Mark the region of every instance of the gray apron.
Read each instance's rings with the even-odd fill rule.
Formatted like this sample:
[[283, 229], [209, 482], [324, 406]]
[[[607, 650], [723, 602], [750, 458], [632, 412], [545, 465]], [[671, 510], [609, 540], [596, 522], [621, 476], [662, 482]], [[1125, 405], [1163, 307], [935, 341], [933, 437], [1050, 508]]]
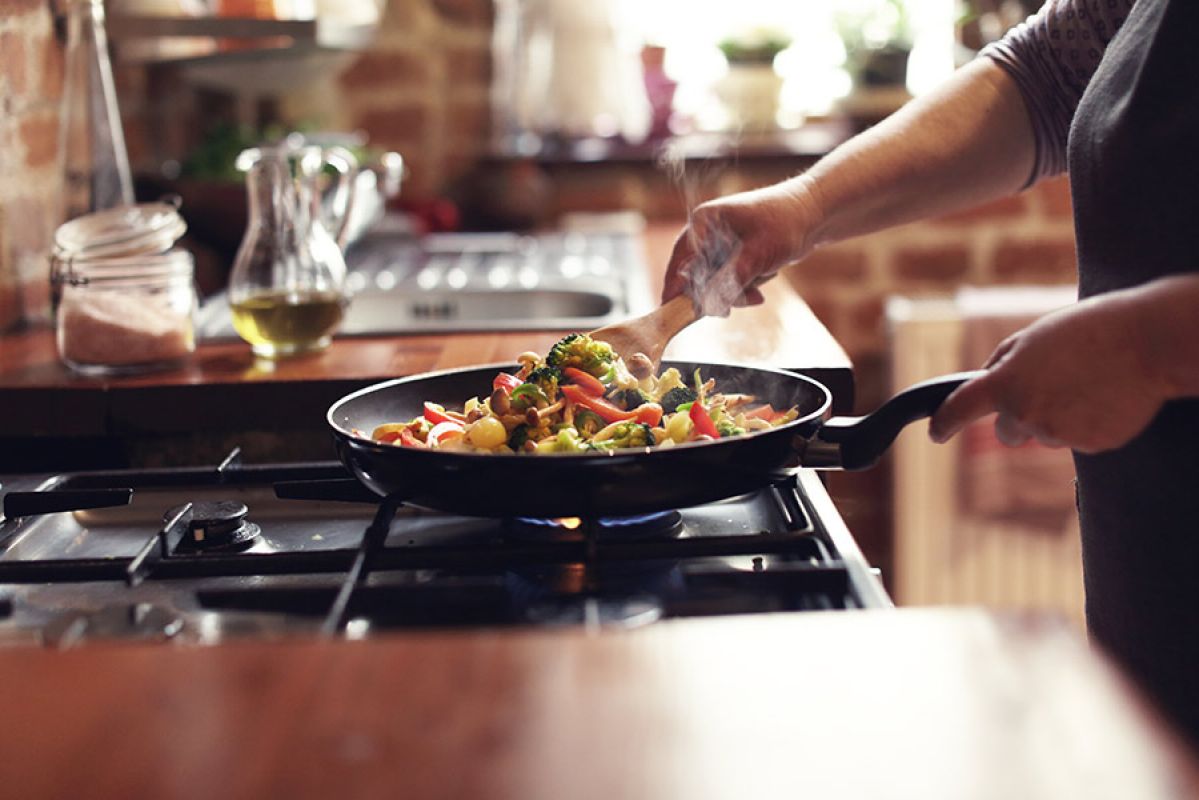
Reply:
[[[1139, 0], [1108, 48], [1079, 105], [1071, 129], [1068, 148], [1078, 250], [1080, 297], [1087, 297], [1148, 282], [1167, 275], [1199, 271], [1199, 3], [1195, 0]], [[1088, 624], [1092, 639], [1114, 657], [1199, 747], [1199, 400], [1168, 403], [1145, 432], [1120, 450], [1092, 456], [1076, 454]]]

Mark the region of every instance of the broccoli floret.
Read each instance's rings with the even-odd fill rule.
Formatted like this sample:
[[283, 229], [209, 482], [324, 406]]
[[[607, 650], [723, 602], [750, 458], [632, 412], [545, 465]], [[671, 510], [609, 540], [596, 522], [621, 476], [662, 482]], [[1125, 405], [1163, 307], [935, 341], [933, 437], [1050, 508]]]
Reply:
[[604, 375], [616, 359], [616, 355], [611, 346], [604, 342], [594, 340], [585, 334], [572, 333], [557, 342], [548, 353], [545, 363], [558, 368], [575, 367], [598, 377]]
[[557, 434], [557, 448], [559, 452], [581, 452], [586, 449], [585, 445], [577, 431], [571, 428], [567, 428]]
[[670, 390], [662, 397], [661, 404], [664, 410], [668, 413], [675, 411], [679, 405], [693, 402], [697, 399], [697, 395], [693, 390], [686, 387], [675, 387]]
[[537, 386], [551, 403], [555, 400], [563, 376], [559, 368], [552, 366], [543, 366], [535, 369], [526, 377], [526, 382]]
[[742, 435], [747, 431], [738, 426], [730, 419], [725, 416], [715, 422], [716, 429], [721, 437], [726, 437]]
[[648, 399], [641, 391], [635, 388], [628, 389], [617, 389], [609, 394], [609, 398], [615, 404], [627, 410], [632, 410], [644, 404]]
[[649, 425], [635, 422], [624, 422], [617, 425], [614, 429], [612, 435], [600, 442], [595, 442], [591, 444], [592, 449], [599, 450], [653, 446], [656, 441]]
[[524, 424], [520, 424], [515, 427], [509, 436], [507, 444], [514, 451], [520, 451], [529, 438], [529, 433], [528, 426]]
[[571, 427], [565, 427], [554, 436], [543, 440], [537, 444], [538, 452], [545, 453], [566, 453], [583, 452], [589, 448], [584, 443], [575, 429]]
[[686, 385], [679, 370], [674, 367], [669, 367], [658, 377], [655, 390], [658, 396], [662, 397], [672, 389], [678, 387], [685, 387]]

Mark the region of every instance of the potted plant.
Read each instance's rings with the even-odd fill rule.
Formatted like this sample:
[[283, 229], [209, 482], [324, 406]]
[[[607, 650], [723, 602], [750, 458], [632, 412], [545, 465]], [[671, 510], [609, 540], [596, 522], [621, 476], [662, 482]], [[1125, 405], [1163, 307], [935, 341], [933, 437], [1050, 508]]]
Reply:
[[770, 130], [776, 127], [782, 78], [774, 69], [774, 58], [791, 45], [791, 38], [781, 29], [769, 27], [758, 27], [739, 32], [722, 40], [717, 44], [728, 62], [728, 72], [715, 85], [715, 92], [729, 113], [733, 123], [750, 130]]
[[835, 18], [838, 32], [845, 50], [845, 67], [851, 82], [850, 93], [838, 101], [838, 108], [859, 128], [868, 127], [892, 113], [911, 98], [906, 87], [908, 61], [912, 46], [912, 31], [904, 0], [844, 0]]
[[912, 46], [912, 31], [904, 0], [853, 0], [842, 5], [836, 17], [838, 31], [846, 52], [846, 67], [855, 88], [868, 87], [903, 87], [906, 82], [907, 64]]

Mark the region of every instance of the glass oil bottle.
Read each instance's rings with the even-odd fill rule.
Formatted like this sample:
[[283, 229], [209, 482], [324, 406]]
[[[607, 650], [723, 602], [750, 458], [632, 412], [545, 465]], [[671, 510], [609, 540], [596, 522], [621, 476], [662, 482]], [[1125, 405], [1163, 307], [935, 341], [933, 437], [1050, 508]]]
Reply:
[[326, 227], [320, 182], [328, 166], [337, 175], [333, 206], [342, 210], [339, 228], [343, 225], [350, 203], [350, 184], [354, 167], [353, 158], [347, 153], [313, 147], [293, 148], [283, 145], [246, 150], [238, 157], [238, 167], [247, 173], [249, 221], [232, 270], [229, 291], [234, 327], [256, 355], [270, 359], [325, 349], [341, 322], [348, 302], [343, 286], [346, 268], [338, 238]]

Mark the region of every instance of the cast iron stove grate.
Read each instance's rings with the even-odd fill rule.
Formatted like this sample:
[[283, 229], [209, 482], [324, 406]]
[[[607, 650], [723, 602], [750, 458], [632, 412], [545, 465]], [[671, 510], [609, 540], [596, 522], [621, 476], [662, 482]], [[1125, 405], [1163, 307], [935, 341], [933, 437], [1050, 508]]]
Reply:
[[324, 549], [203, 551], [181, 547], [193, 511], [190, 503], [172, 508], [174, 513], [132, 557], [0, 559], [0, 585], [118, 582], [176, 588], [203, 609], [268, 612], [314, 619], [326, 634], [339, 633], [351, 622], [373, 628], [551, 622], [634, 621], [660, 617], [799, 609], [849, 608], [865, 604], [853, 573], [793, 480], [764, 489], [752, 498], [728, 504], [731, 520], [773, 505], [773, 524], [746, 523], [727, 531], [693, 521], [711, 508], [687, 509], [666, 535], [624, 536], [601, 534], [598, 522], [578, 521], [578, 529], [561, 536], [515, 535], [526, 524], [509, 521], [478, 521], [485, 533], [457, 539], [429, 539], [410, 531], [409, 511], [395, 498], [379, 501], [335, 463], [243, 466], [235, 453], [218, 468], [120, 471], [68, 474], [41, 491], [7, 494], [4, 504], [6, 521], [0, 523], [0, 545], [7, 546], [8, 529], [35, 512], [62, 513], [63, 509], [129, 502], [130, 497], [167, 488], [211, 492], [226, 488], [271, 486], [281, 502], [334, 501], [359, 510], [375, 504], [374, 516], [355, 541]]

